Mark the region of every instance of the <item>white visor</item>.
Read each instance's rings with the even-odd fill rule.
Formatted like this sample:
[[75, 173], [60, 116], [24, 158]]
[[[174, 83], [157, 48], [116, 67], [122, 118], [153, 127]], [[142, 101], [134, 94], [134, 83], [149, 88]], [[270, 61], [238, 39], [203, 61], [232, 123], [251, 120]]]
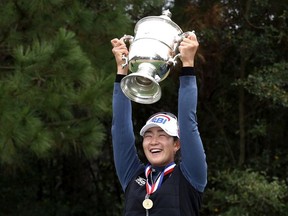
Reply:
[[167, 134], [171, 136], [175, 136], [179, 138], [179, 131], [178, 126], [177, 119], [165, 113], [158, 113], [149, 118], [148, 120], [145, 125], [144, 125], [140, 131], [140, 135], [143, 136], [145, 132], [149, 129], [153, 127], [161, 127]]

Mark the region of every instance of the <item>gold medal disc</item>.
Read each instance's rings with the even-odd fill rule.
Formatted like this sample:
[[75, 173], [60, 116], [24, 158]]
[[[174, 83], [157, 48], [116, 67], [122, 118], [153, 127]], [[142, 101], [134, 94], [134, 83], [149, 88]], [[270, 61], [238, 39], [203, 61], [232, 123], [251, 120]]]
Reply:
[[153, 201], [150, 199], [146, 198], [143, 202], [142, 204], [145, 209], [151, 209], [153, 206]]

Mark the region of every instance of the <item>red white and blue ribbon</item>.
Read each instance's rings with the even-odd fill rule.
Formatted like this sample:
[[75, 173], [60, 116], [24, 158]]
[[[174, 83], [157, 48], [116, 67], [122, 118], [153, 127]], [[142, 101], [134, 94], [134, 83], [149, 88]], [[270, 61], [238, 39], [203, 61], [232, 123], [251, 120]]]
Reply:
[[164, 176], [165, 176], [173, 172], [174, 168], [177, 165], [173, 162], [171, 163], [165, 167], [164, 171], [162, 171], [160, 175], [152, 185], [148, 182], [148, 177], [150, 174], [152, 170], [152, 166], [151, 165], [147, 165], [145, 169], [145, 175], [147, 180], [146, 183], [146, 191], [148, 195], [152, 194], [153, 193], [159, 188], [160, 188], [163, 181]]

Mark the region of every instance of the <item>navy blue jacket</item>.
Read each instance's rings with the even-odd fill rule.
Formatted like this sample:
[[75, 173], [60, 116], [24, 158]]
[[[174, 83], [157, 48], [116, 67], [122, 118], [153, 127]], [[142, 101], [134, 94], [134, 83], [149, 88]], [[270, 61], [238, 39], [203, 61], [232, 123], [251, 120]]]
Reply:
[[[207, 182], [207, 169], [206, 158], [200, 134], [198, 130], [196, 113], [197, 105], [197, 95], [198, 97], [196, 78], [193, 73], [194, 73], [193, 68], [188, 67], [183, 69], [179, 77], [180, 81], [180, 84], [178, 96], [178, 118], [181, 150], [181, 160], [178, 166], [179, 173], [177, 178], [180, 178], [177, 184], [179, 184], [183, 176], [188, 184], [196, 191], [201, 193], [204, 192]], [[120, 87], [120, 77], [118, 74], [118, 78], [114, 84], [113, 103], [112, 140], [113, 144], [114, 160], [117, 174], [123, 190], [125, 191], [126, 205], [127, 206], [130, 199], [133, 194], [128, 192], [128, 185], [134, 181], [140, 170], [144, 172], [145, 166], [139, 159], [135, 145], [135, 139], [132, 121], [132, 107], [131, 102], [123, 93]], [[188, 209], [192, 206], [198, 206], [199, 199], [197, 198], [191, 203]], [[172, 190], [179, 188], [179, 185], [169, 184]], [[167, 186], [165, 186], [169, 181], [165, 180], [160, 188]], [[169, 206], [167, 202], [167, 212], [163, 215], [169, 215]], [[190, 196], [191, 190], [187, 190], [187, 194], [184, 196]], [[154, 204], [153, 209], [154, 210], [160, 207]], [[143, 212], [143, 208], [138, 210]], [[175, 206], [176, 209], [181, 206]], [[154, 195], [156, 197], [157, 190]]]

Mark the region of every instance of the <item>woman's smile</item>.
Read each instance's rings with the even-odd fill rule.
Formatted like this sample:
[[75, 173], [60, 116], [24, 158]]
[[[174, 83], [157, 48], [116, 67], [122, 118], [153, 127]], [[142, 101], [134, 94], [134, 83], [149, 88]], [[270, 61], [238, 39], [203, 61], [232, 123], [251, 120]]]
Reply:
[[174, 161], [174, 157], [176, 152], [179, 148], [179, 142], [176, 142], [173, 137], [167, 134], [162, 128], [158, 127], [152, 127], [146, 131], [143, 137], [143, 149], [146, 156], [148, 160], [152, 165], [159, 166], [164, 166]]

